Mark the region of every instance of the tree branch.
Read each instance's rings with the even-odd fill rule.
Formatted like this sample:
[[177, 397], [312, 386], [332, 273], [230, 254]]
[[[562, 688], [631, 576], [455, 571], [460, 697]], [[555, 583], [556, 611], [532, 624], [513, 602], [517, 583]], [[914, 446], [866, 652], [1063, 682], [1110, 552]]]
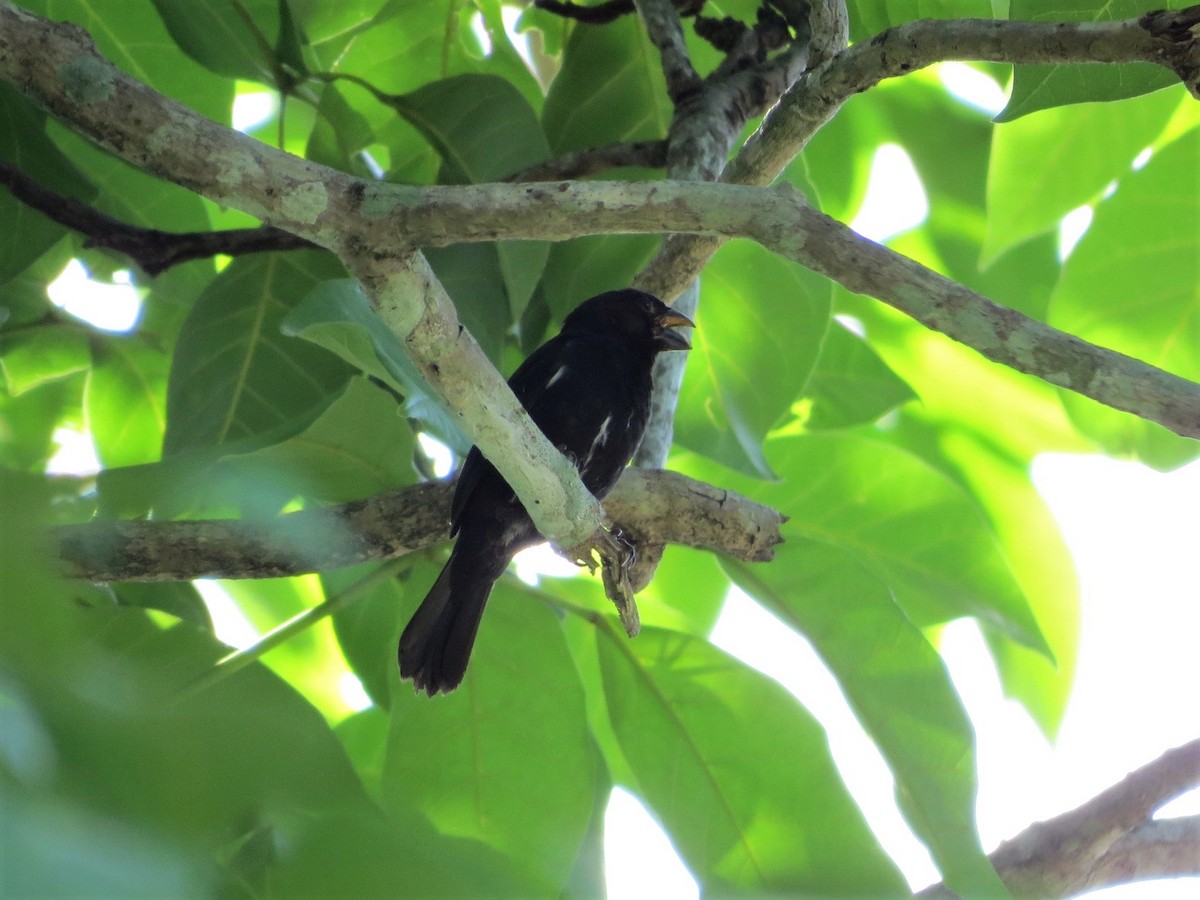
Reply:
[[[1041, 23], [982, 20], [933, 20], [908, 23], [848, 48], [803, 74], [772, 109], [721, 177], [727, 183], [769, 185], [852, 95], [870, 89], [886, 78], [902, 76], [939, 61], [988, 61], [1006, 63], [1102, 63], [1149, 62], [1165, 66], [1175, 72], [1195, 96], [1200, 88], [1200, 42], [1192, 30], [1200, 18], [1200, 4], [1180, 11], [1148, 14], [1138, 19], [1104, 23]], [[721, 239], [678, 234], [668, 237], [657, 255], [640, 276], [639, 286], [669, 300], [684, 289], [722, 244]], [[844, 25], [846, 20], [827, 8], [837, 0], [818, 5], [825, 20]], [[822, 34], [814, 29], [815, 40]]]
[[[368, 182], [277, 150], [210, 121], [150, 90], [101, 59], [87, 34], [75, 26], [50, 23], [0, 0], [0, 75], [80, 133], [131, 164], [334, 250], [359, 275], [381, 314], [406, 345], [420, 369], [454, 409], [461, 410], [463, 427], [515, 488], [543, 533], [562, 544], [577, 543], [602, 514], [571, 468], [541, 435], [458, 321], [451, 305], [419, 256], [403, 256], [403, 248], [511, 238], [560, 240], [585, 234], [691, 232], [718, 237], [746, 236], [863, 294], [874, 296], [1001, 363], [1162, 424], [1180, 434], [1200, 438], [1200, 386], [1131, 358], [1098, 348], [995, 304], [904, 257], [861, 238], [842, 225], [812, 210], [795, 192], [716, 184], [572, 183], [421, 188]], [[1104, 47], [1124, 39], [1123, 59], [1161, 48], [1157, 39], [1132, 40], [1133, 27], [1114, 27]], [[1093, 38], [1109, 26], [1088, 26]]]
[[659, 52], [668, 95], [676, 106], [701, 88], [701, 80], [691, 61], [687, 48], [678, 11], [669, 0], [635, 0], [635, 5], [651, 40]]
[[[681, 181], [713, 181], [719, 175], [746, 122], [776, 101], [802, 71], [806, 60], [807, 34], [802, 35], [792, 47], [772, 62], [765, 59], [766, 50], [776, 45], [762, 33], [778, 31], [761, 23], [746, 30], [745, 39], [718, 69], [701, 82], [689, 82], [687, 90], [672, 93], [676, 111], [669, 131], [667, 165], [668, 177]], [[634, 460], [636, 466], [662, 468], [673, 440], [674, 416], [686, 361], [682, 354], [664, 354], [656, 361], [650, 422]], [[664, 72], [670, 84], [672, 70], [682, 65], [675, 60], [687, 53], [678, 16], [667, 0], [639, 0], [639, 10], [653, 42], [660, 50]], [[700, 270], [696, 267], [670, 295], [676, 309], [693, 318], [698, 307], [699, 285], [694, 281]], [[635, 280], [634, 285], [655, 293], [653, 285], [646, 285], [643, 272]]]
[[578, 179], [616, 168], [633, 166], [648, 168], [664, 168], [667, 160], [667, 141], [641, 141], [637, 142], [618, 142], [565, 154], [529, 167], [504, 178], [505, 182], [516, 183]]
[[[282, 251], [315, 247], [311, 241], [270, 226], [202, 232], [172, 232], [135, 226], [116, 219], [85, 203], [49, 190], [6, 161], [0, 160], [0, 182], [17, 199], [56, 222], [85, 236], [85, 247], [108, 250], [127, 256], [149, 275], [157, 275], [179, 264], [220, 254], [235, 257], [252, 253]], [[514, 183], [535, 181], [580, 178], [618, 167], [633, 166], [660, 168], [666, 166], [666, 141], [638, 142], [620, 142], [573, 152], [535, 165], [509, 176], [505, 181]]]
[[[989, 857], [1006, 886], [1017, 896], [1062, 897], [1097, 888], [1146, 878], [1200, 874], [1200, 817], [1159, 820], [1150, 819], [1156, 809], [1185, 792], [1200, 785], [1200, 739], [1169, 751], [1076, 809], [1048, 821], [1035, 824], [1001, 846]], [[940, 883], [918, 894], [922, 897], [953, 897]]]
[[[234, 578], [280, 577], [399, 557], [447, 540], [452, 479], [416, 485], [360, 501], [288, 514], [269, 521], [228, 520], [92, 522], [55, 528], [60, 555], [69, 565], [69, 576], [94, 581], [177, 581], [203, 577]], [[609, 516], [639, 543], [657, 545], [675, 543], [718, 552], [750, 562], [773, 559], [783, 517], [768, 507], [675, 473], [628, 470], [604, 504]]]

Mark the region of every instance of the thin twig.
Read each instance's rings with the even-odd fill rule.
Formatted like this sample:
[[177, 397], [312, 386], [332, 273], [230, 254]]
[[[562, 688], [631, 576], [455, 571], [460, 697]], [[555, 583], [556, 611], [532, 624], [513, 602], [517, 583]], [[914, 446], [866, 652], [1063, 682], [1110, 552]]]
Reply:
[[271, 650], [305, 631], [321, 620], [342, 610], [368, 589], [393, 577], [403, 568], [403, 563], [394, 561], [378, 567], [316, 606], [301, 612], [263, 635], [252, 645], [230, 653], [179, 690], [171, 699], [176, 702], [189, 698], [256, 662]]
[[627, 167], [662, 168], [666, 165], [667, 141], [616, 142], [598, 147], [584, 149], [535, 164], [505, 178], [505, 182], [514, 183], [579, 179], [616, 168]]
[[221, 254], [232, 256], [275, 250], [288, 250], [314, 247], [311, 241], [270, 226], [218, 231], [176, 233], [134, 226], [116, 219], [81, 201], [48, 190], [11, 164], [0, 160], [0, 181], [17, 199], [56, 222], [85, 236], [85, 246], [117, 252], [127, 256], [149, 275], [156, 275], [176, 265]]

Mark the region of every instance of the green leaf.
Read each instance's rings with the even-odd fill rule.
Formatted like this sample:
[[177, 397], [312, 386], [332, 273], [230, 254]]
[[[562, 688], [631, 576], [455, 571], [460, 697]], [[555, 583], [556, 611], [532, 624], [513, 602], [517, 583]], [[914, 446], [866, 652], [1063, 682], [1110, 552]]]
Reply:
[[194, 584], [190, 582], [144, 583], [132, 582], [118, 582], [111, 585], [119, 601], [128, 606], [144, 609], [153, 609], [165, 612], [198, 629], [211, 633], [213, 629], [213, 623], [208, 609]]
[[197, 675], [211, 667], [226, 650], [210, 636], [184, 625], [162, 631], [139, 610], [117, 607], [80, 613], [93, 638], [77, 648], [70, 680], [34, 693], [61, 766], [57, 778], [75, 800], [114, 819], [135, 822], [147, 833], [157, 833], [209, 849], [245, 831], [249, 822], [292, 821], [340, 808], [353, 809], [366, 803], [365, 795], [338, 742], [319, 713], [261, 665], [252, 665], [195, 693], [179, 693]]
[[705, 889], [714, 894], [764, 892], [780, 895], [891, 895], [904, 892], [904, 880], [875, 841], [836, 772], [822, 729], [782, 687], [699, 639], [669, 631], [646, 629], [632, 642], [606, 619], [594, 629], [612, 727], [638, 782], [638, 791], [666, 826], [680, 852]]
[[[547, 94], [542, 117], [546, 136], [555, 155], [618, 141], [653, 140], [665, 137], [672, 117], [672, 107], [668, 98], [657, 52], [650, 42], [638, 17], [627, 16], [603, 27], [578, 27], [573, 30], [564, 51], [563, 63]], [[620, 98], [620, 102], [609, 102], [614, 97]]]
[[341, 394], [304, 430], [286, 440], [242, 454], [224, 456], [203, 479], [211, 484], [204, 489], [217, 499], [227, 492], [231, 503], [240, 495], [260, 489], [274, 481], [279, 483], [283, 492], [327, 502], [342, 502], [371, 496], [413, 481], [412, 456], [415, 442], [413, 432], [400, 415], [394, 397], [363, 378], [351, 379]]
[[[113, 15], [110, 9], [91, 0], [27, 0], [20, 5], [55, 21], [70, 21], [85, 28], [95, 41], [100, 53], [124, 72], [214, 121], [229, 122], [234, 83], [215, 75], [191, 59], [176, 42], [160, 17], [149, 13], [144, 3], [136, 15]], [[274, 4], [275, 0], [246, 0], [249, 5]], [[209, 8], [217, 5], [180, 3], [177, 5]]]
[[168, 360], [159, 349], [150, 347], [137, 337], [105, 336], [104, 340], [94, 339], [95, 363], [89, 372], [84, 395], [85, 410], [98, 458], [104, 467], [128, 466], [151, 462], [159, 458], [166, 424], [166, 388]]
[[[1122, 352], [1194, 381], [1200, 380], [1200, 209], [1200, 130], [1194, 129], [1154, 154], [1145, 166], [1122, 180], [1115, 194], [1097, 206], [1093, 222], [1067, 262], [1050, 306], [1049, 323], [1094, 343]], [[1112, 455], [1135, 457], [1160, 468], [1171, 468], [1198, 456], [1200, 444], [1173, 434], [1158, 425], [1065, 392], [1062, 400], [1079, 428]]]
[[381, 815], [375, 810], [348, 810], [316, 820], [298, 839], [285, 848], [280, 865], [270, 873], [270, 895], [303, 898], [354, 897], [368, 898], [401, 897], [477, 898], [481, 896], [517, 897], [538, 895], [536, 883], [519, 873], [499, 854], [477, 841], [458, 839], [441, 833], [417, 813]]
[[[377, 707], [390, 710], [393, 684], [399, 682], [396, 655], [402, 624], [400, 612], [409, 578], [403, 575], [377, 582], [332, 616], [335, 633], [347, 663]], [[322, 573], [321, 578], [326, 595], [332, 597], [355, 586], [359, 581], [377, 568], [377, 564]]]
[[159, 896], [173, 897], [213, 893], [211, 868], [199, 853], [190, 852], [163, 837], [61, 801], [21, 791], [6, 780], [0, 782], [0, 805], [5, 809], [5, 831], [3, 840], [5, 893], [12, 896], [105, 897]]
[[995, 128], [988, 180], [987, 225], [982, 264], [989, 265], [999, 254], [1033, 236], [1055, 229], [1064, 215], [1079, 206], [1097, 200], [1112, 182], [1129, 174], [1134, 158], [1157, 139], [1180, 103], [1182, 87], [1116, 103], [1093, 103], [1045, 110]]
[[310, 291], [282, 323], [283, 332], [318, 344], [364, 372], [383, 381], [405, 397], [404, 414], [421, 422], [426, 430], [456, 451], [465, 454], [470, 445], [452, 415], [416, 370], [397, 338], [370, 309], [369, 302], [355, 280], [338, 279], [323, 282]]
[[[1100, 64], [1068, 64], [1016, 66], [1008, 103], [996, 120], [1004, 123], [1040, 109], [1075, 103], [1117, 100], [1142, 95], [1178, 83], [1178, 77], [1153, 63]], [[1094, 0], [1061, 0], [1049, 6], [1038, 0], [1011, 0], [1011, 19], [1050, 22], [1104, 22], [1136, 18], [1143, 13], [1164, 8], [1181, 9], [1191, 4], [1189, 0], [1107, 0], [1101, 3]]]
[[849, 551], [888, 585], [904, 613], [920, 628], [972, 615], [1039, 652], [1047, 652], [1045, 640], [986, 520], [964, 489], [923, 461], [898, 447], [843, 433], [772, 437], [765, 443], [768, 456], [781, 481], [775, 485], [715, 472], [688, 460], [687, 471], [703, 480], [715, 481], [773, 507], [790, 517], [784, 532]]
[[803, 538], [789, 538], [769, 566], [753, 567], [728, 559], [722, 563], [741, 587], [802, 633], [829, 667], [858, 718], [882, 752], [896, 778], [896, 796], [909, 824], [930, 850], [949, 888], [961, 896], [1003, 895], [1004, 889], [982, 849], [975, 825], [976, 773], [973, 730], [940, 656], [896, 604], [887, 586], [849, 551]]
[[[329, 721], [335, 721], [351, 712], [340, 690], [340, 680], [347, 670], [328, 619], [323, 619], [293, 635], [288, 640], [273, 647], [261, 656], [261, 663], [300, 694]], [[319, 580], [314, 574], [283, 578], [225, 580], [219, 584], [259, 632], [264, 634], [321, 603], [325, 598]], [[312, 535], [314, 542], [321, 536]]]
[[548, 306], [555, 317], [561, 320], [581, 302], [599, 293], [628, 287], [636, 274], [651, 257], [658, 245], [660, 239], [650, 236], [603, 235], [580, 238], [552, 244], [541, 284]]
[[[879, 116], [890, 124], [889, 130], [911, 159], [929, 203], [927, 219], [920, 227], [888, 242], [891, 246], [960, 281], [973, 277], [978, 273], [979, 244], [986, 225], [984, 205], [989, 156], [994, 128], [984, 113], [953, 98], [933, 72], [921, 72], [901, 81], [884, 82], [873, 101]], [[954, 147], [954, 165], [946, 165], [946, 147]], [[938, 128], [930, 128], [931, 121], [938, 121]]]
[[1081, 636], [1080, 590], [1073, 560], [1053, 514], [1031, 482], [1028, 462], [1006, 459], [984, 435], [964, 435], [948, 429], [939, 436], [939, 444], [966, 481], [992, 523], [1052, 653], [1052, 660], [986, 627], [983, 632], [992, 650], [1006, 694], [1022, 703], [1048, 738], [1053, 738], [1061, 724], [1073, 686]]
[[494, 363], [499, 360], [511, 323], [509, 298], [506, 291], [496, 245], [485, 243], [463, 243], [440, 248], [428, 248], [425, 252], [427, 261], [453, 301], [460, 319]]
[[87, 370], [91, 364], [91, 352], [86, 334], [78, 326], [71, 324], [53, 324], [29, 328], [0, 336], [0, 372], [4, 377], [9, 395], [16, 397], [41, 385]]
[[0, 661], [6, 674], [5, 697], [13, 696], [8, 679], [33, 677], [55, 679], [71, 668], [79, 629], [71, 584], [62, 577], [62, 563], [57, 557], [48, 525], [51, 521], [51, 492], [45, 475], [20, 473], [0, 466], [0, 505], [5, 510], [0, 519], [0, 546], [4, 550], [5, 564], [0, 567], [0, 609], [6, 626], [0, 630]]
[[[11, 164], [44, 188], [86, 202], [94, 198], [95, 190], [46, 136], [44, 131], [45, 115], [9, 85], [3, 83], [0, 87], [0, 159]], [[20, 273], [59, 240], [68, 230], [19, 200], [6, 189], [0, 195], [0, 220], [6, 224], [0, 235], [0, 284]]]
[[522, 95], [506, 80], [491, 75], [465, 74], [427, 84], [411, 93], [389, 97], [388, 103], [424, 134], [443, 158], [443, 168], [439, 182], [446, 184], [495, 182], [549, 157], [549, 148], [535, 112]]
[[351, 714], [337, 724], [334, 730], [372, 799], [378, 800], [391, 718], [382, 709], [373, 707]]
[[[534, 894], [558, 894], [572, 875], [581, 848], [590, 832], [597, 794], [609, 792], [599, 756], [588, 729], [583, 693], [556, 615], [528, 593], [502, 580], [493, 592], [463, 685], [450, 695], [431, 699], [402, 689], [395, 696], [383, 791], [388, 809], [409, 805], [421, 811], [443, 834], [482, 840], [500, 852], [532, 880]], [[413, 584], [431, 584], [437, 571], [430, 566], [414, 571]], [[530, 739], [535, 732], [536, 753], [531, 754]]]
[[[536, 113], [520, 92], [504, 79], [492, 75], [465, 74], [429, 84], [409, 94], [391, 97], [388, 102], [428, 139], [444, 160], [438, 182], [446, 184], [496, 182], [549, 157], [549, 148]], [[506, 241], [495, 244], [512, 319], [519, 318], [541, 276], [551, 246], [547, 242]], [[462, 248], [454, 247], [442, 252], [463, 252]]]
[[82, 375], [51, 382], [17, 397], [10, 397], [6, 391], [0, 392], [0, 464], [9, 469], [20, 471], [41, 472], [57, 449], [52, 437], [59, 424], [65, 421], [80, 421], [79, 402], [83, 380]]
[[873, 422], [889, 411], [915, 398], [912, 388], [892, 371], [867, 342], [835, 321], [828, 330], [814, 370], [805, 388], [805, 399], [812, 403], [804, 427], [814, 430], [840, 429]]
[[[275, 82], [271, 43], [277, 35], [282, 39], [280, 15], [280, 0], [240, 0], [224, 3], [195, 3], [188, 0], [153, 0], [154, 5], [175, 42], [192, 58], [213, 72], [226, 77], [258, 81], [272, 86]], [[254, 23], [248, 23], [238, 9], [239, 3]]]
[[214, 446], [268, 431], [318, 407], [347, 380], [349, 369], [332, 355], [281, 334], [280, 324], [290, 309], [320, 281], [340, 275], [341, 269], [329, 256], [315, 251], [255, 255], [235, 260], [208, 285], [185, 322], [177, 342], [168, 387], [167, 403], [168, 419], [163, 453], [169, 455], [190, 448]]
[[379, 12], [390, 5], [388, 0], [344, 0], [338, 4], [300, 1], [291, 3], [292, 12], [309, 44], [310, 51], [325, 67], [329, 60], [335, 60], [351, 46], [359, 35], [373, 24]]
[[[701, 636], [709, 635], [722, 610], [731, 584], [714, 554], [673, 544], [666, 547], [662, 560], [651, 583], [637, 596], [643, 623], [648, 626], [656, 625]], [[596, 592], [600, 609], [611, 610], [611, 605], [604, 596], [601, 588], [597, 583]], [[552, 582], [544, 579], [539, 585], [553, 592]]]
[[892, 26], [919, 19], [960, 18], [992, 18], [992, 9], [988, 0], [889, 0], [885, 3], [880, 3], [875, 0], [849, 0], [847, 5], [851, 27], [851, 40], [856, 43], [870, 38]]
[[766, 478], [773, 477], [761, 449], [763, 438], [795, 402], [815, 365], [829, 320], [831, 291], [828, 281], [743, 240], [725, 244], [706, 268], [701, 283], [701, 302], [676, 417], [676, 442], [743, 473]]
[[279, 24], [278, 34], [275, 43], [275, 59], [284, 76], [278, 87], [286, 92], [292, 88], [296, 82], [309, 74], [303, 55], [304, 51], [305, 37], [302, 29], [294, 14], [290, 0], [277, 0]]

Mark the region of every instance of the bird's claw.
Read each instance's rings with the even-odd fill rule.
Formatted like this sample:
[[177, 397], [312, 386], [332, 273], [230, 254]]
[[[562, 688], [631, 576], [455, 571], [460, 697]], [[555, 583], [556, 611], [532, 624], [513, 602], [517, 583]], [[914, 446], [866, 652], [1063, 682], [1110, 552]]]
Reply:
[[606, 595], [615, 604], [624, 629], [629, 637], [635, 637], [640, 631], [640, 618], [635, 599], [630, 573], [637, 560], [637, 550], [635, 545], [617, 525], [610, 529], [601, 529], [585, 544], [559, 551], [579, 565], [587, 567], [592, 574], [600, 567]]

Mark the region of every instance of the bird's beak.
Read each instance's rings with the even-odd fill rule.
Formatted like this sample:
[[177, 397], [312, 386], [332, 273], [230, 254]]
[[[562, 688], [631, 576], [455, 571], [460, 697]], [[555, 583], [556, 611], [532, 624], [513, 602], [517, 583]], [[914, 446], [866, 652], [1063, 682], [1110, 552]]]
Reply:
[[656, 319], [657, 340], [661, 348], [665, 350], [691, 350], [691, 345], [687, 337], [675, 331], [668, 330], [677, 327], [683, 327], [696, 328], [694, 322], [686, 316], [673, 310], [669, 310]]

